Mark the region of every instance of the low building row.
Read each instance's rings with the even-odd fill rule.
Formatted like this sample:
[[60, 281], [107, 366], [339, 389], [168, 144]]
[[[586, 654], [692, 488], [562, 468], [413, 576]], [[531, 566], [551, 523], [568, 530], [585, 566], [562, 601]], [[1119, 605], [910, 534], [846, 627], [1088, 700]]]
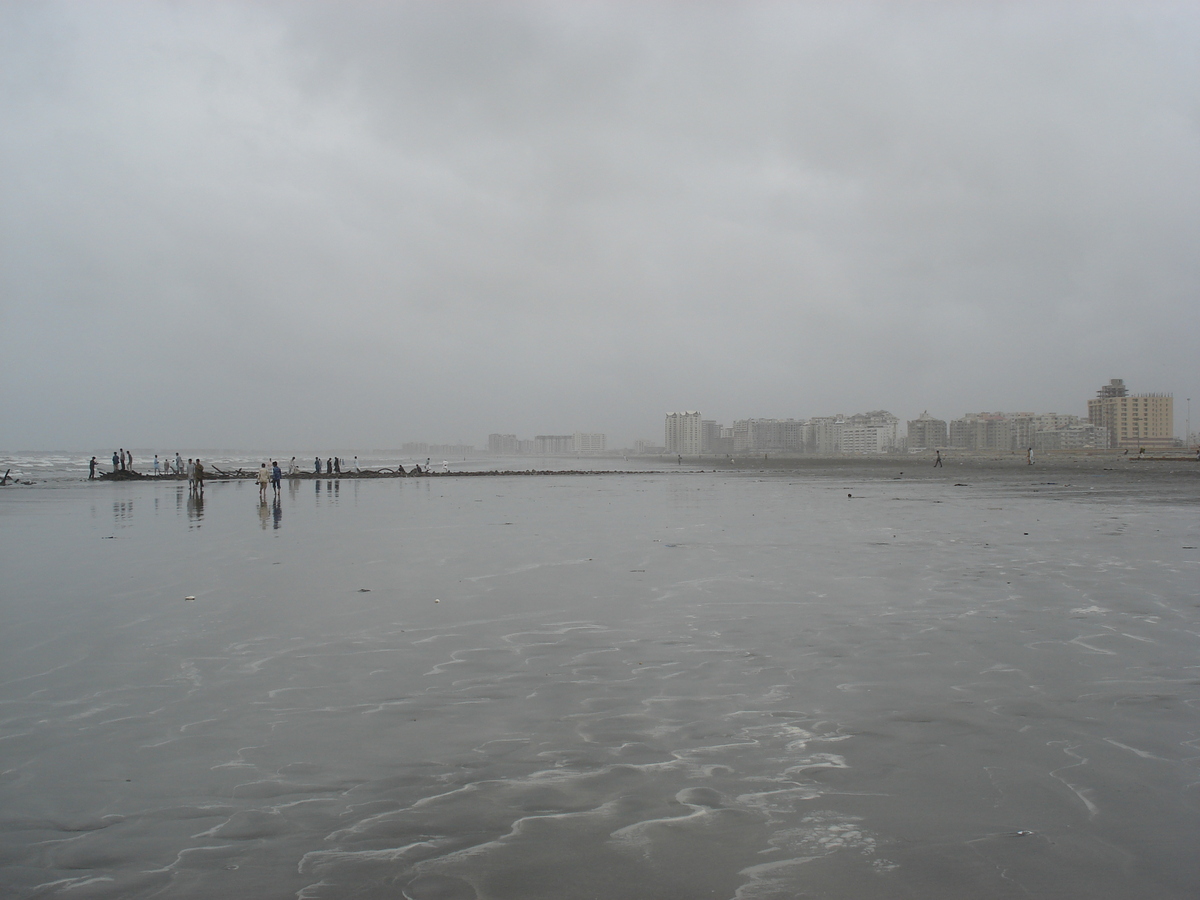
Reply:
[[860, 414], [817, 417], [805, 420], [768, 418], [756, 418], [737, 420], [727, 427], [713, 420], [705, 420], [699, 411], [666, 413], [664, 437], [665, 451], [685, 456], [713, 455], [780, 451], [824, 454], [855, 453], [887, 453], [902, 449], [898, 436], [899, 419], [884, 409]]
[[948, 422], [932, 417], [926, 412], [916, 419], [908, 421], [907, 444], [910, 450], [949, 448], [977, 451], [1005, 452], [1032, 449], [1040, 451], [1098, 449], [1109, 449], [1110, 443], [1107, 430], [1069, 414], [1049, 413], [1044, 414], [989, 412], [971, 413]]
[[1061, 413], [991, 412], [970, 413], [949, 422], [932, 417], [927, 411], [907, 424], [907, 442], [909, 449], [932, 449], [945, 447], [982, 451], [1018, 451], [1031, 448], [1037, 451], [1131, 449], [1159, 450], [1174, 447], [1172, 395], [1159, 393], [1130, 395], [1122, 379], [1112, 379], [1087, 402], [1088, 414], [1086, 418]]
[[906, 437], [898, 434], [899, 419], [886, 410], [802, 419], [753, 418], [736, 421], [729, 428], [694, 411], [666, 413], [663, 448], [639, 441], [648, 451], [693, 456], [780, 451], [822, 454], [875, 454], [909, 450], [949, 448], [991, 452], [1128, 449], [1164, 449], [1175, 445], [1173, 434], [1173, 401], [1170, 394], [1129, 395], [1122, 379], [1111, 379], [1088, 404], [1088, 418], [1063, 413], [1003, 412], [969, 413], [948, 422], [925, 413], [907, 423]]
[[575, 432], [571, 434], [559, 435], [538, 435], [531, 439], [519, 439], [515, 434], [490, 434], [488, 438], [488, 453], [498, 455], [558, 455], [583, 452], [592, 453], [605, 451], [606, 447], [606, 437], [605, 433]]

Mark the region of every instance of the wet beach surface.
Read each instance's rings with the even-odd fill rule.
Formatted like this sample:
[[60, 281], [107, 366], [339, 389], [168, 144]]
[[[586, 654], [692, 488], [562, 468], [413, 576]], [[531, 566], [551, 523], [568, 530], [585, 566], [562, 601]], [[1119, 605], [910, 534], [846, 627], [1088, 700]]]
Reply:
[[839, 898], [1196, 897], [1200, 777], [1200, 466], [1162, 463], [1028, 467], [1004, 461], [956, 467], [923, 463], [577, 476], [302, 481], [285, 485], [281, 501], [260, 506], [252, 483], [215, 483], [198, 505], [178, 483], [86, 484], [0, 493], [4, 579], [0, 607], [0, 893], [13, 897], [434, 898]]

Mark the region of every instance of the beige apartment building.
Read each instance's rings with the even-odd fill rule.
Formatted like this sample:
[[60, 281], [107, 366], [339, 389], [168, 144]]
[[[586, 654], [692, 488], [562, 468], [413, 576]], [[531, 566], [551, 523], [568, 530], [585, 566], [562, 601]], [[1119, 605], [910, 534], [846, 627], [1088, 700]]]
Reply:
[[665, 419], [665, 444], [667, 452], [688, 456], [699, 456], [702, 451], [702, 417], [700, 411], [667, 412]]
[[917, 419], [907, 421], [907, 445], [910, 450], [919, 448], [926, 449], [940, 448], [948, 446], [948, 432], [947, 421], [933, 418], [926, 410]]
[[1117, 449], [1137, 449], [1156, 450], [1169, 449], [1175, 446], [1173, 431], [1173, 397], [1168, 394], [1129, 395], [1122, 379], [1111, 379], [1109, 384], [1102, 387], [1095, 398], [1088, 400], [1088, 418], [1091, 423], [1109, 429], [1110, 446]]

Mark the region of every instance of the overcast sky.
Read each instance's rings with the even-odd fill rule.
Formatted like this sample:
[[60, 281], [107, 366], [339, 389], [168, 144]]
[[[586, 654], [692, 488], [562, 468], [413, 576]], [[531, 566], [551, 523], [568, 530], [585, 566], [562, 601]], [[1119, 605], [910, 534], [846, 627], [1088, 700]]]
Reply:
[[1190, 395], [1200, 404], [1200, 4], [1139, 2], [641, 3], [492, 2], [60, 3], [0, 3], [0, 448], [20, 449], [135, 447], [372, 448], [419, 440], [485, 445], [487, 433], [607, 432], [611, 447], [662, 437], [665, 411], [698, 408], [707, 418], [802, 417], [885, 408], [903, 418], [991, 410], [1078, 413], [1108, 378], [1123, 377], [1133, 392], [1173, 392], [1180, 436]]

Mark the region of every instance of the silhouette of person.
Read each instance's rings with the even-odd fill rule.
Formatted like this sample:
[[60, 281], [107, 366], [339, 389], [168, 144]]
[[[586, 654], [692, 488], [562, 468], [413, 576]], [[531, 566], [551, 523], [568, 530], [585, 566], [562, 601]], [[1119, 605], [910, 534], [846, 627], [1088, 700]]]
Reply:
[[936, 456], [934, 464], [933, 463], [934, 467], [943, 467], [942, 456], [941, 458], [940, 450], [936, 450]]

